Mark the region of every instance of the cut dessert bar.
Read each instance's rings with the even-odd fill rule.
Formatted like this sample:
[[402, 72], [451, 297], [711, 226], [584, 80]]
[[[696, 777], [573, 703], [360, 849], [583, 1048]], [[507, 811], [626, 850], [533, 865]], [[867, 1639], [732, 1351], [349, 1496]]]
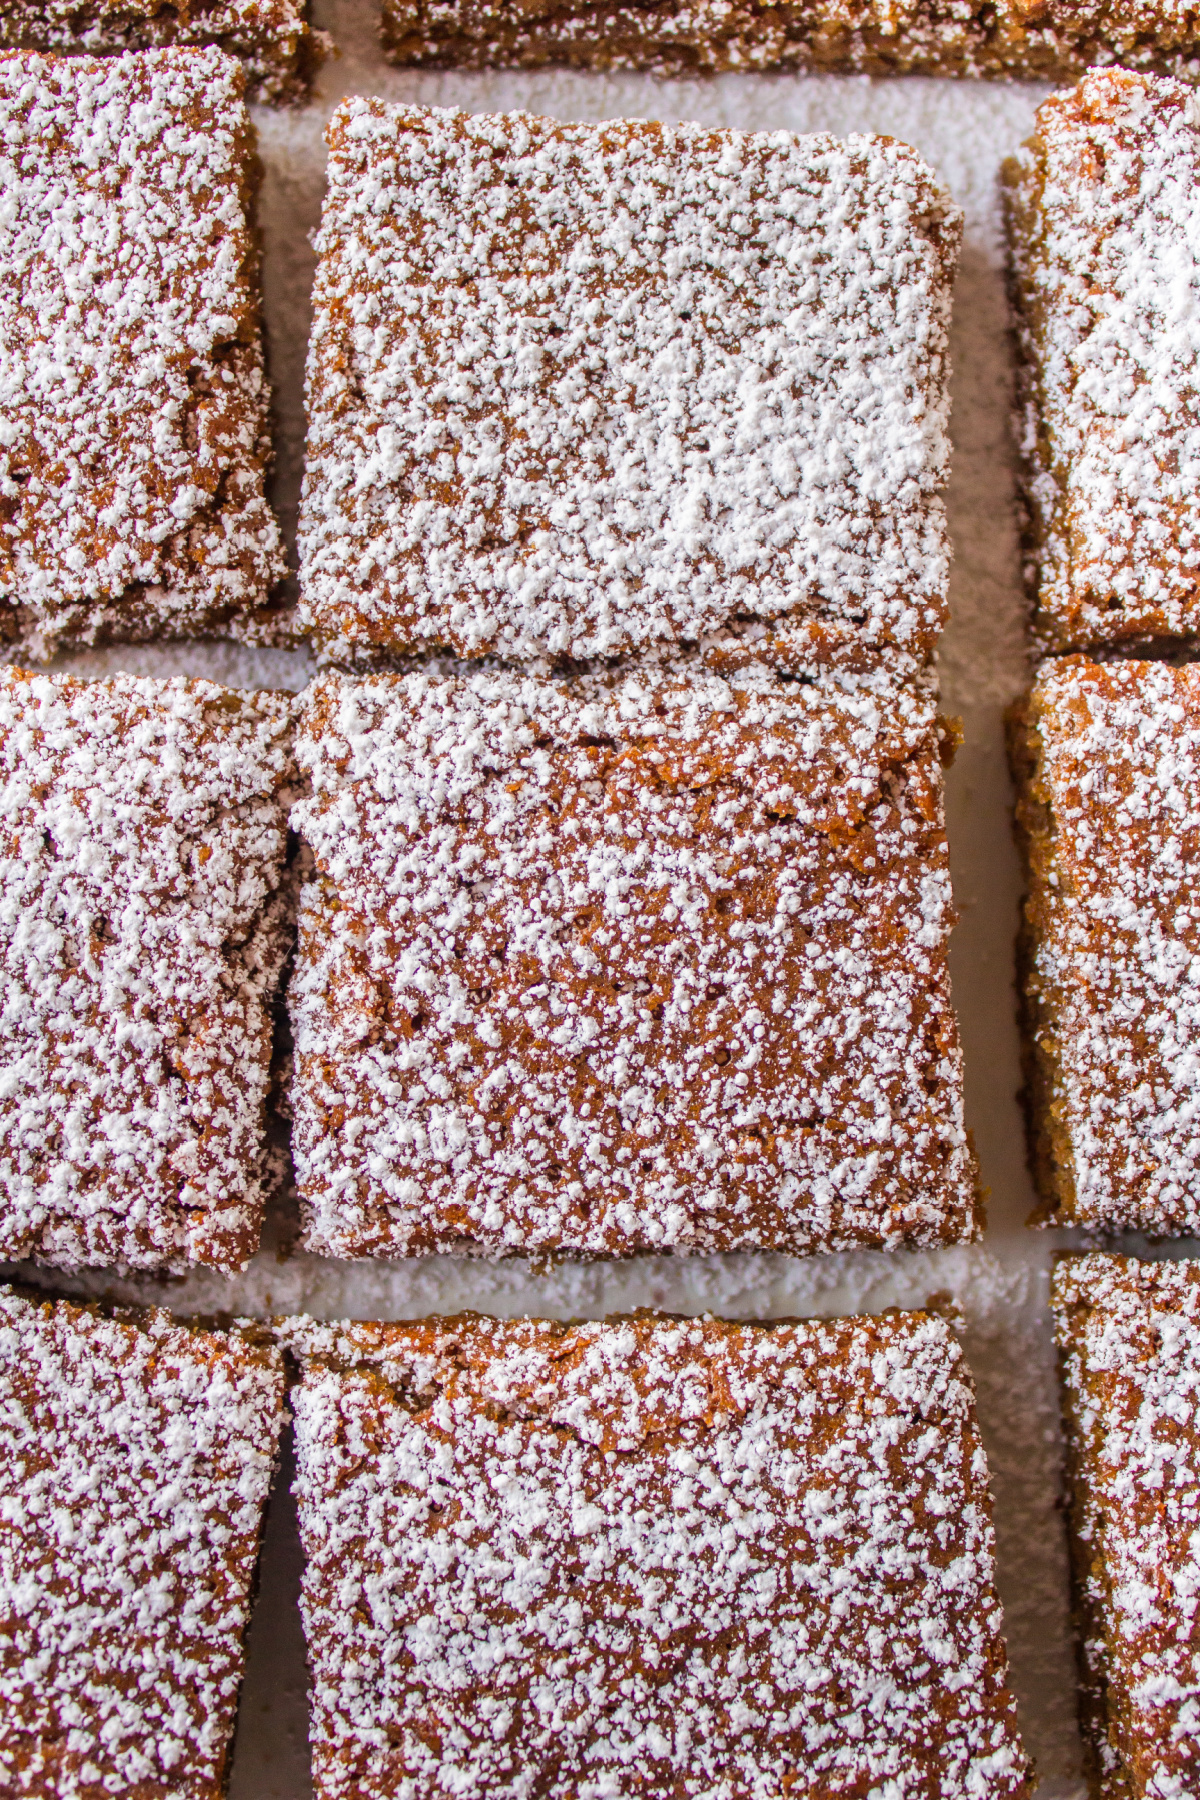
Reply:
[[299, 949], [289, 998], [296, 1049], [294, 1153], [311, 1248], [342, 1257], [475, 1249], [494, 1254], [565, 1249], [608, 1256], [655, 1248], [811, 1250], [969, 1240], [976, 1228], [975, 1168], [962, 1123], [961, 1060], [945, 961], [951, 915], [936, 713], [913, 682], [887, 673], [784, 683], [760, 666], [729, 682], [682, 658], [568, 680], [502, 670], [331, 676], [310, 690], [297, 753], [314, 789], [292, 816], [314, 852], [317, 876], [302, 895]]
[[311, 1739], [316, 1800], [536, 1794], [546, 1800], [591, 1800], [635, 1794], [645, 1800], [857, 1800], [870, 1794], [942, 1800], [1025, 1795], [1029, 1776], [1010, 1699], [993, 1562], [987, 1467], [962, 1354], [944, 1322], [918, 1314], [760, 1326], [640, 1315], [574, 1326], [470, 1317], [399, 1324], [284, 1324], [308, 1366], [295, 1398], [300, 1526], [306, 1558], [302, 1602], [313, 1682]]
[[743, 133], [647, 123], [566, 124], [523, 114], [482, 116], [354, 98], [334, 113], [308, 369], [309, 446], [301, 525], [301, 618], [332, 661], [446, 645], [460, 655], [603, 657], [657, 642], [700, 641], [739, 617], [806, 647], [892, 644], [926, 655], [944, 622], [947, 554], [941, 491], [947, 461], [946, 330], [960, 225], [959, 213], [916, 152], [890, 139]]
[[1014, 720], [1014, 764], [1020, 787], [1018, 826], [1029, 870], [1022, 943], [1027, 1088], [1033, 1162], [1047, 1221], [1176, 1234], [1200, 1230], [1200, 1084], [1197, 1079], [1197, 1039], [1200, 1032], [1200, 917], [1194, 877], [1200, 845], [1200, 667], [1120, 661], [1099, 666], [1072, 656], [1044, 665], [1030, 697]]
[[1014, 295], [1023, 363], [1023, 444], [1035, 637], [1046, 651], [1200, 638], [1200, 216], [1194, 203], [1200, 176], [1200, 122], [1194, 90], [1178, 82], [1118, 71], [1093, 71], [1071, 92], [1050, 97], [1039, 110], [1037, 134], [1007, 170]]
[[1195, 1794], [1200, 1776], [1200, 1623], [1197, 1618], [1200, 1530], [1200, 1262], [1142, 1262], [1120, 1255], [1092, 1254], [1067, 1258], [1054, 1271], [1053, 1303], [1061, 1352], [1068, 1453], [1069, 1518], [1081, 1671], [1081, 1714], [1093, 1800], [1158, 1800]]
[[109, 1318], [69, 1303], [37, 1303], [0, 1288], [0, 1687], [0, 1788], [6, 1795], [84, 1800], [119, 1794], [134, 1800], [220, 1800], [243, 1668], [243, 1643], [262, 1524], [283, 1411], [284, 1375], [280, 1353], [231, 1333], [185, 1329], [160, 1310]]
[[308, 91], [310, 77], [320, 59], [321, 39], [309, 29], [304, 0], [141, 0], [25, 0], [0, 0], [0, 48], [98, 55], [171, 46], [215, 46], [237, 57], [245, 69], [251, 99], [285, 104], [302, 100]]
[[703, 71], [782, 68], [866, 73], [1030, 77], [1061, 82], [1074, 80], [1093, 65], [1114, 62], [1196, 76], [1200, 62], [1200, 38], [1194, 12], [1159, 0], [1124, 0], [1115, 8], [1105, 0], [1000, 0], [987, 6], [975, 0], [866, 0], [852, 6], [841, 0], [759, 6], [748, 0], [656, 0], [644, 5], [578, 0], [526, 0], [518, 7], [509, 0], [383, 0], [384, 53], [395, 63], [470, 67], [568, 65], [597, 69], [653, 69], [677, 75]]
[[121, 677], [95, 682], [0, 671], [0, 954], [4, 988], [0, 1026], [0, 1257], [71, 1266], [99, 1264], [151, 1267], [199, 1262], [230, 1270], [243, 1266], [258, 1242], [263, 1202], [264, 1111], [271, 1052], [270, 1007], [288, 945], [288, 892], [281, 880], [286, 848], [286, 784], [292, 779], [291, 702], [285, 696], [236, 694], [207, 681]]
[[102, 59], [0, 54], [0, 487], [0, 635], [11, 651], [41, 658], [61, 643], [220, 635], [260, 637], [274, 631], [269, 592], [286, 570], [279, 529], [262, 491], [269, 446], [254, 242], [249, 224], [251, 139], [240, 64], [218, 50], [170, 50]]

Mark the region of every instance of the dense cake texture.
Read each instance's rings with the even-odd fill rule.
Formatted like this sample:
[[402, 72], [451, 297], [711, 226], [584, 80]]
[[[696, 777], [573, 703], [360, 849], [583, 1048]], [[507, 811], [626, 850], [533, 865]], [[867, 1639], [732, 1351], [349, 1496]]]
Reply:
[[1029, 698], [1014, 720], [1014, 763], [1020, 788], [1018, 823], [1029, 873], [1021, 953], [1027, 1081], [1033, 1160], [1046, 1221], [1180, 1234], [1200, 1230], [1200, 1090], [1195, 1045], [1200, 1027], [1200, 910], [1195, 895], [1200, 839], [1200, 666], [1129, 662], [1095, 665], [1074, 657], [1045, 665]]
[[82, 6], [75, 0], [0, 0], [0, 48], [48, 52], [100, 54], [174, 46], [215, 46], [237, 57], [246, 70], [249, 98], [275, 103], [302, 101], [322, 48], [320, 36], [309, 29], [304, 0], [169, 0], [90, 0]]
[[1007, 169], [1013, 288], [1023, 365], [1022, 428], [1035, 639], [1045, 650], [1083, 649], [1200, 636], [1200, 213], [1194, 203], [1200, 176], [1200, 125], [1194, 92], [1182, 83], [1118, 70], [1091, 72], [1072, 92], [1053, 96], [1039, 109], [1037, 134]]
[[329, 677], [310, 690], [297, 750], [313, 789], [292, 816], [315, 856], [316, 877], [302, 895], [298, 956], [289, 999], [296, 1050], [294, 1155], [311, 1248], [342, 1257], [473, 1249], [495, 1254], [559, 1249], [613, 1256], [653, 1248], [811, 1250], [969, 1239], [977, 1228], [974, 1166], [962, 1123], [961, 1059], [944, 954], [952, 913], [943, 824], [939, 726], [931, 704], [908, 680], [886, 676], [782, 682], [762, 667], [727, 683], [693, 661], [562, 680], [501, 670]]
[[91, 1263], [151, 1267], [199, 1262], [232, 1271], [244, 1265], [257, 1245], [263, 1205], [264, 1111], [271, 1052], [270, 1008], [289, 941], [289, 894], [281, 880], [286, 848], [286, 784], [291, 780], [290, 701], [281, 695], [238, 695], [207, 681], [119, 676], [100, 682], [0, 671], [0, 946], [4, 985], [0, 1030], [0, 1256], [72, 1267]]
[[276, 630], [268, 596], [286, 569], [279, 529], [262, 491], [269, 451], [268, 406], [259, 326], [256, 254], [249, 223], [251, 139], [240, 64], [220, 51], [179, 49], [102, 59], [0, 54], [0, 471], [0, 638], [12, 653], [41, 658], [61, 643], [219, 635], [261, 638]]
[[282, 1358], [230, 1332], [186, 1330], [160, 1311], [109, 1317], [63, 1302], [37, 1304], [0, 1288], [0, 1693], [0, 1786], [6, 1795], [55, 1800], [97, 1800], [116, 1793], [137, 1800], [219, 1800], [243, 1671], [243, 1636], [284, 1400]]
[[1107, 4], [1107, 0], [1054, 0], [1034, 6], [1015, 0], [984, 6], [973, 0], [907, 0], [898, 6], [879, 0], [850, 5], [841, 0], [765, 6], [730, 0], [656, 0], [646, 5], [597, 4], [595, 0], [543, 0], [518, 7], [502, 0], [383, 0], [384, 52], [396, 63], [473, 66], [564, 64], [596, 69], [656, 69], [666, 73], [777, 68], [881, 74], [916, 73], [965, 76], [1015, 76], [1072, 81], [1092, 66], [1116, 61], [1130, 66], [1166, 69], [1193, 78], [1200, 72], [1200, 40], [1194, 11], [1178, 3]]
[[300, 1520], [306, 1559], [302, 1598], [312, 1677], [313, 1770], [316, 1800], [536, 1794], [550, 1800], [597, 1800], [611, 1794], [715, 1800], [848, 1800], [871, 1793], [949, 1800], [1026, 1794], [1027, 1769], [1006, 1684], [985, 1460], [960, 1350], [944, 1323], [921, 1315], [755, 1326], [641, 1315], [575, 1326], [471, 1317], [385, 1325], [291, 1323], [290, 1337], [308, 1364], [295, 1400]]
[[889, 139], [740, 133], [646, 123], [566, 124], [522, 114], [481, 116], [353, 98], [334, 112], [308, 368], [309, 441], [301, 526], [301, 617], [331, 660], [446, 645], [460, 655], [604, 657], [652, 643], [701, 640], [737, 618], [768, 623], [772, 654], [884, 643], [926, 655], [944, 621], [947, 554], [941, 491], [947, 461], [946, 332], [961, 215], [916, 153]]
[[1082, 1685], [1081, 1702], [1090, 1791], [1095, 1800], [1172, 1800], [1195, 1793], [1200, 1773], [1200, 1631], [1196, 1617], [1200, 1581], [1200, 1262], [1142, 1262], [1123, 1256], [1093, 1254], [1068, 1258], [1054, 1271], [1053, 1302], [1061, 1354], [1068, 1451], [1069, 1514]]

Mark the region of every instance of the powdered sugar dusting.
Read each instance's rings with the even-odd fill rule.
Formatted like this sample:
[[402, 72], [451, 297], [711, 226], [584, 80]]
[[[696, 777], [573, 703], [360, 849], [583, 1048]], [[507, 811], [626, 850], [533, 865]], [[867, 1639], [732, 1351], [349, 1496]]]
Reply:
[[0, 55], [0, 260], [6, 277], [0, 301], [0, 634], [28, 655], [45, 656], [61, 640], [262, 631], [253, 618], [286, 568], [278, 527], [262, 493], [270, 439], [257, 310], [255, 258], [248, 220], [249, 132], [239, 64], [216, 50], [176, 50], [102, 60]]
[[291, 1325], [291, 1338], [310, 1362], [296, 1399], [301, 1527], [308, 1557], [303, 1601], [314, 1683], [314, 1777], [321, 1800], [372, 1790], [475, 1797], [527, 1783], [541, 1794], [593, 1800], [629, 1790], [713, 1797], [937, 1792], [946, 1798], [1024, 1794], [1025, 1768], [1005, 1684], [984, 1461], [958, 1347], [942, 1322], [917, 1316], [758, 1328], [642, 1316], [567, 1329], [543, 1322], [437, 1321], [415, 1326]]
[[273, 695], [238, 696], [209, 682], [116, 676], [105, 682], [0, 672], [0, 956], [3, 960], [5, 1056], [0, 1091], [0, 1254], [66, 1265], [113, 1263], [144, 1267], [198, 1260], [227, 1270], [243, 1266], [257, 1245], [263, 1198], [264, 1109], [270, 1053], [269, 1007], [287, 944], [286, 905], [279, 889], [285, 850], [284, 787], [291, 775], [290, 699]]
[[283, 1361], [274, 1349], [254, 1349], [234, 1336], [184, 1330], [159, 1311], [131, 1320], [108, 1319], [64, 1303], [38, 1305], [0, 1289], [0, 1715], [0, 1780], [8, 1793], [85, 1800], [116, 1793], [152, 1800], [217, 1794], [222, 1780], [242, 1672], [242, 1637], [283, 1407]]
[[1069, 94], [1054, 96], [1039, 109], [1037, 134], [1009, 170], [1015, 287], [1026, 372], [1023, 432], [1033, 543], [1031, 582], [1037, 587], [1035, 629], [1044, 649], [1077, 648], [1163, 636], [1193, 637], [1200, 628], [1200, 210], [1194, 202], [1200, 175], [1200, 114], [1194, 92], [1180, 83], [1121, 71], [1092, 72]]
[[737, 613], [777, 621], [811, 617], [864, 640], [929, 651], [944, 621], [945, 333], [961, 215], [916, 154], [887, 140], [737, 133], [624, 122], [582, 127], [520, 115], [484, 117], [356, 99], [334, 113], [308, 372], [310, 426], [301, 533], [303, 616], [332, 657], [365, 649], [449, 645], [460, 654], [607, 656], [642, 644], [702, 637]]

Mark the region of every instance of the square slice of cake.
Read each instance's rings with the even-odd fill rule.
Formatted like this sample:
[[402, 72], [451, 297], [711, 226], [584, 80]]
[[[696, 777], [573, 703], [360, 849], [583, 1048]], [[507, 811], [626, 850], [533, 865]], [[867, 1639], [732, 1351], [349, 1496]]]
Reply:
[[232, 1271], [244, 1265], [257, 1245], [263, 1208], [265, 1107], [272, 1041], [271, 1006], [287, 950], [286, 805], [293, 773], [288, 696], [235, 693], [207, 681], [121, 677], [97, 681], [0, 671], [0, 949], [4, 987], [0, 1025], [0, 1257], [60, 1265], [176, 1266], [197, 1262]]
[[629, 121], [574, 125], [522, 114], [485, 117], [356, 97], [334, 112], [308, 368], [309, 441], [301, 526], [301, 619], [332, 660], [442, 646], [463, 655], [598, 657], [656, 643], [700, 642], [733, 619], [766, 621], [786, 643], [893, 644], [927, 655], [944, 623], [947, 553], [941, 492], [947, 461], [946, 331], [960, 226], [959, 212], [918, 155], [890, 138], [755, 134]]
[[687, 78], [700, 71], [775, 69], [893, 75], [1021, 76], [1061, 82], [1074, 81], [1093, 65], [1115, 61], [1138, 68], [1194, 70], [1200, 39], [1195, 14], [1158, 0], [1040, 0], [1035, 8], [1025, 0], [966, 0], [861, 0], [851, 9], [840, 0], [814, 0], [759, 6], [752, 0], [658, 0], [639, 6], [624, 0], [523, 0], [383, 0], [383, 48], [387, 58], [398, 64], [473, 67], [562, 65], [601, 70], [649, 69]]
[[1020, 789], [1017, 823], [1029, 874], [1021, 950], [1026, 1068], [1032, 1155], [1046, 1222], [1180, 1234], [1200, 1231], [1200, 913], [1196, 877], [1200, 854], [1200, 666], [1122, 661], [1099, 665], [1071, 656], [1044, 665], [1031, 694], [1013, 720], [1014, 765]]
[[727, 682], [693, 660], [565, 679], [503, 670], [332, 676], [310, 689], [297, 752], [314, 790], [292, 815], [315, 856], [316, 877], [302, 895], [299, 946], [289, 999], [296, 1047], [294, 1152], [311, 1248], [340, 1257], [458, 1250], [619, 1255], [657, 1248], [814, 1250], [969, 1240], [977, 1226], [974, 1163], [963, 1126], [960, 1051], [945, 958], [952, 913], [942, 809], [941, 736], [931, 700], [892, 673], [783, 682], [761, 666]]
[[1028, 1793], [1028, 1771], [1007, 1686], [985, 1458], [961, 1350], [943, 1321], [910, 1312], [882, 1318], [753, 1325], [639, 1315], [577, 1325], [471, 1317], [396, 1324], [284, 1324], [307, 1366], [295, 1399], [300, 1525], [306, 1560], [302, 1598], [312, 1680], [313, 1775], [316, 1800], [538, 1795], [544, 1800], [682, 1800], [999, 1799]]
[[138, 1800], [220, 1800], [244, 1663], [243, 1643], [266, 1503], [283, 1413], [285, 1376], [279, 1351], [230, 1332], [186, 1329], [159, 1311], [113, 1317], [63, 1302], [40, 1304], [0, 1288], [0, 1792], [33, 1800], [96, 1800], [111, 1794]]
[[178, 49], [100, 59], [0, 54], [0, 475], [0, 637], [14, 651], [40, 659], [61, 643], [170, 637], [271, 635], [270, 590], [287, 571], [278, 526], [263, 494], [269, 454], [268, 407], [260, 334], [256, 247], [249, 218], [252, 148], [241, 65], [218, 50]]
[[180, 4], [173, 0], [71, 0], [0, 0], [0, 46], [6, 49], [91, 55], [169, 47], [215, 46], [236, 56], [246, 71], [249, 98], [274, 103], [302, 101], [324, 48], [321, 36], [309, 28], [304, 0], [202, 0], [199, 5]]
[[1122, 1255], [1092, 1254], [1066, 1258], [1054, 1271], [1053, 1304], [1061, 1356], [1068, 1453], [1069, 1518], [1081, 1671], [1081, 1715], [1092, 1800], [1163, 1800], [1195, 1794], [1200, 1786], [1200, 1415], [1200, 1262], [1143, 1262]]
[[1192, 86], [1120, 70], [1093, 70], [1073, 91], [1052, 96], [1039, 110], [1036, 136], [1007, 170], [1013, 285], [1023, 363], [1023, 439], [1035, 636], [1044, 650], [1057, 651], [1200, 638], [1200, 213], [1200, 119]]

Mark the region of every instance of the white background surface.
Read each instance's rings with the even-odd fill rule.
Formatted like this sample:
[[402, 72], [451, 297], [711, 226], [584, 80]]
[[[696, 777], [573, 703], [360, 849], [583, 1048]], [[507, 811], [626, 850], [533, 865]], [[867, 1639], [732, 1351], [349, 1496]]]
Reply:
[[[176, 1310], [309, 1311], [325, 1316], [411, 1316], [472, 1306], [492, 1312], [591, 1316], [643, 1304], [745, 1317], [873, 1310], [948, 1290], [960, 1304], [993, 1476], [1001, 1589], [1023, 1732], [1040, 1770], [1039, 1800], [1082, 1800], [1059, 1484], [1057, 1401], [1045, 1297], [1051, 1252], [1070, 1239], [1026, 1230], [1033, 1199], [1024, 1162], [1011, 968], [1019, 889], [1002, 734], [1002, 711], [1027, 680], [1008, 423], [1012, 378], [995, 189], [1000, 163], [1028, 134], [1043, 87], [924, 80], [740, 75], [688, 82], [564, 73], [425, 74], [387, 69], [375, 49], [376, 13], [364, 0], [328, 0], [316, 13], [342, 50], [324, 69], [313, 104], [288, 114], [258, 110], [266, 318], [280, 438], [276, 498], [289, 533], [294, 527], [303, 427], [301, 387], [313, 258], [308, 235], [318, 222], [324, 175], [323, 124], [337, 98], [352, 91], [482, 111], [521, 108], [566, 118], [653, 117], [743, 128], [887, 132], [918, 147], [947, 181], [968, 215], [953, 318], [954, 463], [948, 502], [954, 550], [951, 623], [940, 655], [944, 710], [963, 717], [966, 741], [949, 779], [949, 828], [959, 922], [951, 958], [966, 1053], [968, 1114], [990, 1195], [987, 1240], [975, 1247], [921, 1255], [861, 1253], [802, 1260], [777, 1255], [639, 1259], [540, 1271], [521, 1261], [492, 1265], [435, 1258], [407, 1264], [343, 1264], [264, 1251], [239, 1283], [203, 1276], [180, 1283], [70, 1283], [161, 1300]], [[301, 1800], [309, 1794], [302, 1641], [296, 1608], [299, 1556], [285, 1473], [272, 1504], [235, 1753], [231, 1800]], [[229, 645], [96, 652], [62, 659], [78, 671], [199, 672], [241, 685], [302, 686], [310, 670], [302, 653], [250, 653]]]

